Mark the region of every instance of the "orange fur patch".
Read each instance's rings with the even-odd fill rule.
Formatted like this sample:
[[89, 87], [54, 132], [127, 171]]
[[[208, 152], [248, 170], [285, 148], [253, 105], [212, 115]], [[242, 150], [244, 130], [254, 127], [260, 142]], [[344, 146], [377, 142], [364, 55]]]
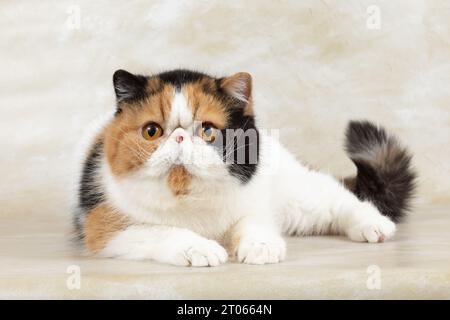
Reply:
[[175, 196], [185, 195], [189, 193], [189, 189], [190, 183], [192, 178], [189, 172], [181, 165], [177, 165], [172, 168], [169, 173], [167, 181], [170, 189]]
[[219, 240], [219, 242], [227, 251], [229, 256], [233, 258], [237, 255], [237, 253], [241, 238], [241, 234], [238, 229], [238, 226], [239, 222], [236, 222], [225, 232]]
[[228, 113], [224, 106], [220, 102], [219, 100], [212, 95], [205, 93], [202, 87], [204, 86], [213, 85], [208, 83], [208, 80], [204, 80], [197, 83], [188, 84], [184, 86], [183, 92], [187, 98], [188, 104], [191, 108], [195, 120], [203, 122], [210, 122], [214, 124], [218, 129], [224, 129], [227, 125]]
[[91, 210], [87, 215], [85, 223], [85, 244], [88, 250], [96, 252], [104, 248], [111, 238], [120, 231], [126, 229], [131, 223], [128, 217], [117, 212], [107, 205], [103, 204]]
[[133, 105], [126, 105], [122, 107], [123, 112], [114, 118], [110, 124], [105, 129], [103, 134], [104, 142], [105, 154], [113, 174], [120, 176], [130, 172], [139, 168], [157, 148], [160, 144], [160, 140], [148, 141], [142, 138], [141, 128], [148, 122], [156, 122], [164, 128], [164, 122], [170, 111], [173, 92], [173, 87], [166, 86], [156, 94], [150, 96], [145, 100]]
[[153, 78], [148, 79], [146, 90], [149, 94], [155, 94], [162, 90], [163, 88], [163, 84], [160, 80], [160, 79], [156, 77], [151, 77]]

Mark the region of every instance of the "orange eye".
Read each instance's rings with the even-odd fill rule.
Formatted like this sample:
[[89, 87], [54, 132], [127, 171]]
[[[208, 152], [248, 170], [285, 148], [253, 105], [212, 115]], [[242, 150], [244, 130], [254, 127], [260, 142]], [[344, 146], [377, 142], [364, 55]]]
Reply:
[[204, 141], [209, 142], [214, 142], [216, 138], [217, 132], [217, 130], [212, 124], [208, 123], [204, 123], [200, 129], [199, 135]]
[[154, 140], [158, 138], [162, 135], [163, 131], [161, 127], [158, 124], [154, 123], [150, 123], [146, 125], [145, 125], [142, 130], [142, 135], [145, 139], [150, 141]]

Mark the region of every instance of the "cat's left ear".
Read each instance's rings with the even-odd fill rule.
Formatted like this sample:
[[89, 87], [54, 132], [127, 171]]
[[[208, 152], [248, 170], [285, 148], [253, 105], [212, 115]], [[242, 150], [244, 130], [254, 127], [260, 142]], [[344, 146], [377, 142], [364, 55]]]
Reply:
[[237, 99], [242, 101], [246, 103], [250, 103], [252, 94], [252, 78], [250, 74], [245, 72], [240, 72], [228, 77], [226, 77], [221, 79], [220, 83], [220, 87], [226, 92]]
[[113, 76], [113, 80], [114, 88], [118, 104], [124, 101], [128, 101], [136, 99], [144, 95], [147, 82], [146, 77], [138, 75], [133, 74], [124, 70], [116, 70]]

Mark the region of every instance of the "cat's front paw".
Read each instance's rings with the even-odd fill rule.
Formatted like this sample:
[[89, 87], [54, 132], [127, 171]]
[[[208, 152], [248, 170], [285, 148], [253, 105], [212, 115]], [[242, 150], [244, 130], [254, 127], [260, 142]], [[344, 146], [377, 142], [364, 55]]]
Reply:
[[215, 241], [200, 237], [195, 237], [192, 239], [185, 239], [172, 248], [171, 252], [166, 252], [166, 259], [161, 259], [174, 265], [199, 267], [217, 266], [226, 262], [228, 258], [228, 255], [225, 249]]
[[284, 239], [278, 236], [271, 237], [266, 239], [256, 238], [249, 236], [241, 239], [237, 251], [237, 258], [239, 262], [249, 264], [262, 264], [277, 263], [284, 260], [286, 252], [286, 245]]
[[396, 225], [388, 218], [382, 215], [377, 211], [373, 213], [372, 212], [365, 214], [365, 212], [361, 212], [359, 217], [356, 223], [348, 228], [347, 233], [348, 237], [353, 241], [374, 243], [383, 242], [388, 239], [392, 237], [395, 233], [396, 229]]

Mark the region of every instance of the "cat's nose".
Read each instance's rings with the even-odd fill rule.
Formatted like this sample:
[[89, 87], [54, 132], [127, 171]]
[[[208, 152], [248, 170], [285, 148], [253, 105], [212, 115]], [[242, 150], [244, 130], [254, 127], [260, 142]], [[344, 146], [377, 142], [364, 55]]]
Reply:
[[181, 143], [184, 139], [185, 138], [181, 135], [177, 135], [175, 138], [175, 139], [177, 143]]
[[188, 136], [186, 130], [180, 127], [178, 127], [172, 132], [171, 139], [174, 139], [178, 145], [179, 144], [180, 144], [187, 139], [188, 139]]

